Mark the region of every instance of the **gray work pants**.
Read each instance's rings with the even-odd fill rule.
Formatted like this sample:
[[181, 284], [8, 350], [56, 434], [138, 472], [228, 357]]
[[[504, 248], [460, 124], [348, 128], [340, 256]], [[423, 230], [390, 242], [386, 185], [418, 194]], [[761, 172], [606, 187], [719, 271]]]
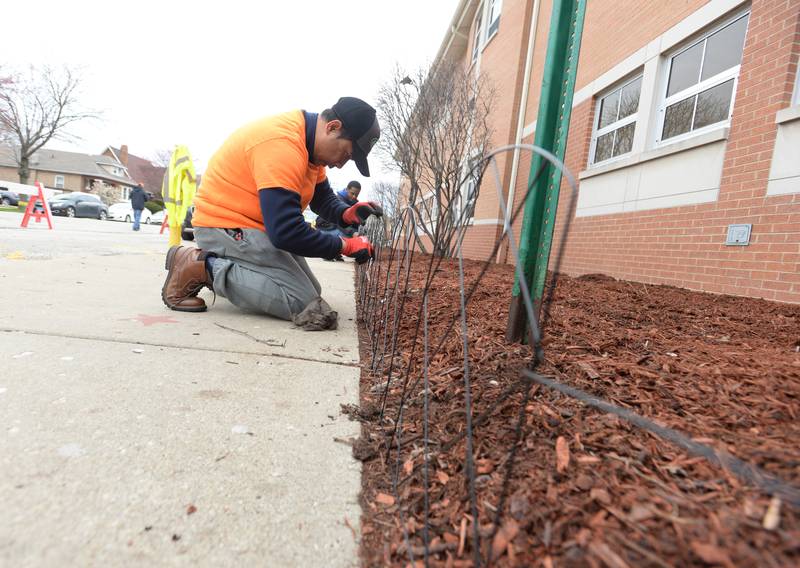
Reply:
[[274, 247], [264, 231], [253, 229], [242, 229], [242, 240], [237, 240], [224, 229], [195, 227], [194, 231], [196, 242], [201, 249], [217, 256], [213, 265], [213, 286], [215, 292], [240, 308], [264, 313], [286, 320], [291, 320], [315, 299], [320, 298], [321, 286], [309, 267], [305, 258]]

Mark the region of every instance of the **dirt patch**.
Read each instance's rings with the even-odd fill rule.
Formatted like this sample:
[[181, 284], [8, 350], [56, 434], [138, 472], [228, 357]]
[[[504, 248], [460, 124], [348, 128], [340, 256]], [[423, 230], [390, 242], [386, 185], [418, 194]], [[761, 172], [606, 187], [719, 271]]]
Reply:
[[[499, 566], [788, 566], [800, 562], [800, 520], [796, 509], [739, 480], [736, 476], [616, 417], [588, 407], [555, 391], [518, 380], [532, 359], [529, 347], [504, 342], [513, 271], [510, 266], [492, 266], [480, 283], [468, 308], [469, 379], [473, 407], [475, 491], [481, 558]], [[666, 286], [653, 286], [590, 275], [579, 278], [561, 277], [554, 293], [550, 320], [544, 325], [546, 362], [537, 371], [626, 408], [752, 464], [794, 486], [800, 486], [800, 307], [753, 299], [704, 294]], [[369, 411], [352, 413], [363, 423], [358, 455], [364, 460], [363, 479], [362, 561], [368, 566], [409, 564], [410, 554], [422, 561], [425, 519], [423, 331], [419, 323], [429, 257], [416, 256], [408, 278], [383, 305], [391, 305], [385, 335], [381, 305], [361, 302], [362, 407]], [[465, 471], [466, 440], [464, 358], [460, 322], [445, 336], [461, 305], [457, 263], [445, 261], [434, 274], [429, 302], [429, 395], [428, 535], [431, 565], [470, 566], [474, 564], [475, 528]], [[386, 276], [375, 271], [361, 286], [373, 287], [369, 297], [383, 298]], [[467, 289], [484, 264], [466, 261]], [[394, 432], [401, 420], [402, 447], [398, 457]], [[396, 357], [390, 354], [397, 320]], [[404, 301], [395, 321], [392, 309]], [[390, 366], [393, 378], [384, 392]], [[405, 396], [402, 417], [397, 413]]]

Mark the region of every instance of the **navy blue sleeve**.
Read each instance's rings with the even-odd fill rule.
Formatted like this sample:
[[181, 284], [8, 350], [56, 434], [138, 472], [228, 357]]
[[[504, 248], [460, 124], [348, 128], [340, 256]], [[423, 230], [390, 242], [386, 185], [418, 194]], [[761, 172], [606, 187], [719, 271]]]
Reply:
[[339, 237], [317, 231], [311, 228], [302, 215], [300, 197], [298, 193], [282, 188], [269, 188], [259, 190], [259, 198], [267, 236], [275, 247], [300, 256], [309, 257], [334, 258], [340, 253], [343, 243]]
[[312, 211], [327, 220], [339, 225], [344, 225], [341, 218], [344, 211], [348, 208], [347, 204], [343, 203], [332, 190], [327, 179], [316, 185], [313, 197], [309, 204]]

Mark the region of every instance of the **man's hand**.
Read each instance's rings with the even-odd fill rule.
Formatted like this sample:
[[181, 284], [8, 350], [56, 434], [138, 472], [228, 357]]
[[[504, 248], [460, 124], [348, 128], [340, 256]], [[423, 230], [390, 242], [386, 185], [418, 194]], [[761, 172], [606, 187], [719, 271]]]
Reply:
[[358, 225], [366, 221], [370, 215], [383, 216], [383, 209], [376, 202], [357, 202], [356, 204], [346, 209], [342, 215], [342, 219], [345, 224], [352, 225]]
[[372, 247], [367, 238], [363, 236], [349, 238], [341, 237], [343, 244], [341, 254], [354, 258], [358, 264], [363, 264], [373, 257], [374, 252]]

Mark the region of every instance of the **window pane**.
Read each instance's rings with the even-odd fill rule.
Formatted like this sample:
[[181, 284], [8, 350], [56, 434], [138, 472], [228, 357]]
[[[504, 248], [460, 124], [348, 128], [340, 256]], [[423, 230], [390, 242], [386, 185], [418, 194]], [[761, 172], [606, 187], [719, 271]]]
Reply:
[[600, 117], [599, 120], [598, 129], [603, 128], [617, 121], [618, 109], [620, 97], [620, 91], [618, 90], [613, 93], [605, 97], [601, 101]]
[[667, 97], [679, 92], [698, 83], [704, 42], [701, 42], [678, 55], [673, 58], [671, 67], [667, 93]]
[[662, 140], [687, 132], [691, 129], [693, 111], [696, 95], [667, 107], [665, 114]]
[[489, 15], [489, 22], [494, 23], [496, 19], [499, 19], [502, 7], [502, 0], [490, 0]]
[[594, 162], [596, 163], [610, 158], [612, 155], [614, 136], [614, 131], [597, 138], [595, 152]]
[[618, 156], [630, 152], [632, 148], [633, 138], [635, 130], [635, 121], [616, 130], [616, 137], [614, 145], [613, 156]]
[[693, 129], [699, 128], [725, 120], [729, 117], [729, 112], [734, 80], [733, 79], [700, 93], [697, 98], [697, 108], [695, 113]]
[[480, 43], [482, 27], [482, 20], [480, 15], [476, 21], [473, 39], [472, 61], [476, 61], [480, 47]]
[[642, 78], [638, 78], [638, 79], [624, 87], [621, 92], [621, 99], [618, 119], [621, 119], [631, 115], [637, 112], [638, 108]]
[[748, 17], [744, 17], [712, 35], [708, 38], [701, 79], [704, 80], [737, 65], [741, 62], [743, 47], [747, 25]]
[[502, 7], [502, 0], [491, 0], [489, 7], [489, 17], [488, 15], [489, 26], [487, 36], [491, 36], [498, 28], [499, 24], [500, 15]]

